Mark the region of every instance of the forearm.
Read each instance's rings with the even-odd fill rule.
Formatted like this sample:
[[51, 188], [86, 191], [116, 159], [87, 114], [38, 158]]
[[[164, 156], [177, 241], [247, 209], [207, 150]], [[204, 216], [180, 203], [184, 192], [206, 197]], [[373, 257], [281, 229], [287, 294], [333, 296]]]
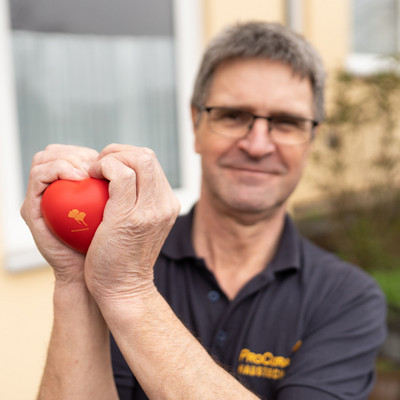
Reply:
[[256, 399], [257, 397], [249, 391], [214, 361], [200, 344], [178, 319], [160, 294], [156, 292], [150, 299], [142, 301], [139, 307], [124, 307], [106, 314], [106, 319], [121, 351], [135, 376], [150, 399], [183, 399], [200, 400], [221, 398], [232, 399]]
[[38, 396], [38, 400], [56, 399], [61, 400], [105, 399], [110, 400], [118, 398], [113, 379], [111, 365], [109, 346], [109, 333], [98, 307], [87, 290], [84, 283], [76, 283], [60, 285], [56, 283], [54, 295], [54, 319], [47, 360]]

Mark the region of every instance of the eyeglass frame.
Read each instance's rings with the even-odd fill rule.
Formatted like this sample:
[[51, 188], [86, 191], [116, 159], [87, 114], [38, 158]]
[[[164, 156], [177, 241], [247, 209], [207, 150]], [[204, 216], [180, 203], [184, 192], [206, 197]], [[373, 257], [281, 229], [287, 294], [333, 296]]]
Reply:
[[241, 112], [248, 115], [252, 118], [247, 130], [246, 133], [241, 136], [235, 136], [225, 135], [219, 132], [214, 132], [220, 135], [237, 139], [245, 137], [251, 130], [257, 118], [258, 119], [264, 119], [268, 121], [268, 133], [271, 133], [272, 130], [271, 125], [271, 121], [277, 118], [292, 118], [304, 122], [311, 122], [310, 136], [307, 141], [296, 143], [292, 143], [276, 142], [284, 145], [298, 145], [303, 144], [309, 142], [313, 140], [315, 136], [315, 129], [321, 122], [313, 119], [286, 114], [281, 115], [269, 116], [261, 116], [239, 108], [222, 106], [201, 106], [197, 108], [201, 112], [207, 112], [208, 116], [212, 110], [217, 109], [237, 111]]

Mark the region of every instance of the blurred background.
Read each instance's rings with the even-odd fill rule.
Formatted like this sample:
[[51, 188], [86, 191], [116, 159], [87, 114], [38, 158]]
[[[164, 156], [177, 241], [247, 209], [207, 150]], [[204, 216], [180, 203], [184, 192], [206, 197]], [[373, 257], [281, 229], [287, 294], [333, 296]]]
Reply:
[[53, 273], [35, 249], [33, 241], [19, 214], [33, 155], [52, 142], [90, 146], [99, 150], [111, 142], [127, 143], [154, 149], [186, 212], [198, 196], [199, 176], [198, 160], [193, 151], [189, 107], [193, 80], [203, 48], [214, 34], [231, 22], [251, 20], [280, 21], [305, 36], [320, 52], [328, 72], [326, 121], [320, 130], [306, 174], [289, 207], [302, 232], [320, 245], [361, 266], [377, 280], [388, 298], [389, 308], [388, 320], [389, 334], [377, 363], [378, 379], [371, 400], [400, 400], [400, 394], [400, 193], [400, 131], [399, 122], [400, 90], [399, 66], [400, 34], [400, 0], [149, 0], [145, 1], [108, 0], [0, 0], [0, 206], [0, 398], [7, 400], [27, 400], [35, 398], [45, 360], [52, 319]]

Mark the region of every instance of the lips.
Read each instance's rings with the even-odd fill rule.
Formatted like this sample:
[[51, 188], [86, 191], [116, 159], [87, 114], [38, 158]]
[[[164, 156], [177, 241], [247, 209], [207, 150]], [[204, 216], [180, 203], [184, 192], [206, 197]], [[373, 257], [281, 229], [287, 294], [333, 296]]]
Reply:
[[284, 174], [287, 170], [283, 166], [261, 165], [257, 165], [245, 163], [220, 163], [221, 167], [242, 172], [256, 173], [265, 174], [280, 175]]
[[228, 168], [239, 171], [240, 171], [252, 173], [274, 174], [278, 174], [278, 172], [264, 169], [248, 167], [245, 166], [241, 167], [233, 166], [229, 166], [231, 167], [226, 167]]

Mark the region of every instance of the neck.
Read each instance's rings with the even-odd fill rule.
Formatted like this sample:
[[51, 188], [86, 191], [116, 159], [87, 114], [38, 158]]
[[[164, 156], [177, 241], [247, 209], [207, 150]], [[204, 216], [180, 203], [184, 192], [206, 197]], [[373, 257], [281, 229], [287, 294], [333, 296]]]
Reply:
[[283, 208], [268, 216], [247, 215], [225, 212], [209, 207], [200, 200], [195, 209], [193, 232], [194, 247], [197, 255], [205, 259], [207, 266], [214, 274], [221, 288], [230, 299], [234, 298], [243, 286], [257, 274], [264, 270], [275, 254], [284, 223], [285, 209]]

